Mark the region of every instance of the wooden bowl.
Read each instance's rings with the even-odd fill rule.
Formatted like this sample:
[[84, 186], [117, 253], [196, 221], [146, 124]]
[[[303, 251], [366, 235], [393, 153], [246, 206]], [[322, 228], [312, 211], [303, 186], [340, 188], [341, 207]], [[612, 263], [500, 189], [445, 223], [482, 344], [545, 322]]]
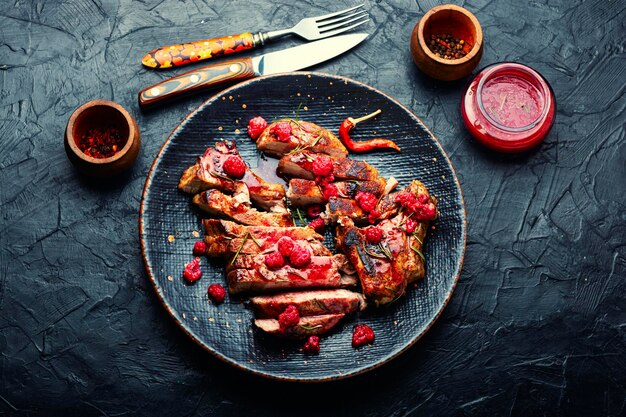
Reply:
[[[430, 9], [414, 27], [411, 37], [410, 46], [413, 59], [418, 68], [432, 78], [448, 81], [457, 80], [467, 76], [477, 65], [482, 57], [483, 49], [483, 38], [482, 29], [476, 17], [465, 8], [450, 4], [446, 4]], [[431, 51], [426, 42], [433, 34], [450, 34], [457, 38], [463, 39], [471, 48], [467, 55], [458, 59], [446, 59], [437, 56]]]
[[[135, 120], [122, 106], [115, 102], [103, 100], [93, 100], [82, 105], [73, 112], [66, 126], [64, 142], [67, 155], [78, 171], [88, 176], [99, 177], [113, 176], [126, 170], [132, 166], [138, 155], [140, 147], [140, 132]], [[88, 129], [99, 128], [103, 129], [116, 128], [127, 141], [122, 149], [109, 158], [94, 158], [84, 153], [78, 146], [78, 142]]]

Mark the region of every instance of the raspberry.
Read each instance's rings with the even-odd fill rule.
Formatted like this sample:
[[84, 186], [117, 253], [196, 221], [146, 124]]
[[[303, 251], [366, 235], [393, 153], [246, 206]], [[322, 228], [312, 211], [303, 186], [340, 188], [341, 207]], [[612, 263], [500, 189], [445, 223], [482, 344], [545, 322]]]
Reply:
[[322, 211], [322, 207], [319, 205], [315, 204], [310, 206], [307, 208], [307, 216], [310, 218], [314, 218], [319, 217]]
[[375, 209], [370, 212], [368, 216], [368, 220], [370, 224], [374, 224], [376, 219], [380, 218], [380, 216], [381, 216], [379, 211]]
[[429, 200], [428, 196], [425, 194], [419, 194], [417, 198], [417, 201], [422, 204], [426, 204]]
[[434, 205], [435, 204], [429, 203], [427, 205], [420, 207], [418, 211], [416, 211], [416, 218], [419, 220], [423, 221], [427, 221], [434, 220], [436, 216], [436, 209]]
[[273, 252], [266, 255], [265, 254], [264, 262], [268, 269], [272, 270], [276, 270], [284, 266], [284, 261], [285, 261], [282, 254], [279, 252]]
[[307, 226], [312, 228], [318, 233], [323, 234], [324, 232], [325, 224], [324, 220], [320, 217], [318, 217], [310, 222]]
[[317, 176], [323, 176], [323, 177], [331, 175], [333, 172], [333, 160], [329, 157], [324, 155], [320, 155], [315, 158], [313, 165], [313, 173]]
[[381, 239], [382, 239], [383, 233], [382, 229], [381, 229], [377, 227], [368, 227], [365, 231], [365, 235], [366, 239], [369, 243], [376, 244], [380, 243]]
[[187, 282], [192, 283], [196, 281], [202, 277], [202, 272], [200, 268], [200, 262], [197, 258], [186, 264], [185, 268], [183, 272], [183, 276]]
[[278, 319], [281, 331], [283, 331], [288, 328], [296, 326], [300, 320], [300, 316], [298, 310], [295, 305], [289, 305], [284, 311], [284, 312], [279, 315]]
[[414, 204], [415, 204], [416, 200], [415, 196], [412, 193], [408, 192], [401, 192], [396, 196], [395, 201], [401, 205], [402, 206], [406, 208]]
[[219, 284], [211, 284], [208, 288], [208, 293], [209, 297], [213, 300], [214, 303], [218, 304], [223, 302], [226, 294], [226, 292], [223, 286]]
[[320, 340], [318, 336], [310, 336], [307, 341], [304, 345], [303, 348], [303, 352], [310, 354], [315, 354], [319, 352], [320, 350], [319, 342]]
[[373, 330], [368, 326], [364, 324], [361, 324], [354, 327], [352, 341], [352, 346], [355, 348], [369, 344], [373, 344], [375, 337]]
[[362, 192], [360, 191], [356, 193], [355, 200], [359, 206], [366, 212], [372, 212], [376, 207], [378, 202], [378, 198], [374, 194], [367, 192]]
[[331, 197], [337, 197], [339, 193], [337, 187], [333, 184], [327, 184], [323, 189], [322, 193], [325, 201], [329, 201]]
[[289, 258], [290, 263], [293, 267], [300, 268], [307, 266], [311, 260], [311, 254], [307, 249], [302, 247], [298, 245], [294, 245], [294, 246], [290, 255]]
[[277, 243], [278, 251], [283, 257], [289, 257], [294, 247], [295, 243], [292, 238], [291, 238], [287, 236], [284, 236], [279, 239]]
[[203, 241], [197, 241], [194, 243], [193, 250], [193, 254], [196, 256], [201, 256], [206, 254], [207, 246], [205, 242]]
[[316, 176], [315, 178], [315, 184], [321, 187], [324, 187], [328, 185], [333, 182], [335, 178], [333, 174], [330, 174], [326, 176]]
[[288, 122], [280, 122], [271, 127], [270, 133], [274, 134], [279, 141], [283, 142], [287, 142], [290, 140], [292, 128], [291, 130], [291, 124]]
[[408, 233], [410, 234], [414, 232], [417, 226], [418, 222], [412, 218], [407, 218], [405, 223], [406, 233]]
[[248, 124], [248, 134], [252, 139], [256, 140], [267, 127], [267, 123], [262, 117], [258, 116], [250, 120]]
[[226, 174], [230, 177], [234, 179], [241, 179], [245, 174], [246, 166], [242, 159], [238, 156], [233, 155], [227, 158], [223, 165], [223, 169]]

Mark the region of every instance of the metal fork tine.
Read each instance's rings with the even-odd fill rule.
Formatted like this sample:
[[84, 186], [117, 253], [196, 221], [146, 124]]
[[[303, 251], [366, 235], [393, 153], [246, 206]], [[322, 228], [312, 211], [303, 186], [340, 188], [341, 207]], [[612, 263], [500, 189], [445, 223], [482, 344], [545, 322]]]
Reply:
[[357, 27], [370, 21], [370, 19], [368, 18], [364, 20], [347, 27], [343, 27], [339, 29], [332, 31], [328, 32], [324, 32], [321, 34], [325, 37], [329, 37], [337, 35], [349, 30], [353, 29]]
[[[350, 22], [345, 20], [353, 18], [352, 20], [367, 16], [368, 12], [364, 10], [358, 12], [337, 18], [336, 19], [328, 20], [318, 24], [318, 26], [320, 29], [328, 29], [335, 28]], [[333, 26], [334, 27], [329, 27], [329, 25], [341, 22], [341, 24]]]
[[312, 19], [319, 23], [322, 20], [338, 16], [357, 9], [364, 6], [364, 4], [360, 4], [360, 5], [337, 12], [332, 13], [325, 15], [315, 17]]

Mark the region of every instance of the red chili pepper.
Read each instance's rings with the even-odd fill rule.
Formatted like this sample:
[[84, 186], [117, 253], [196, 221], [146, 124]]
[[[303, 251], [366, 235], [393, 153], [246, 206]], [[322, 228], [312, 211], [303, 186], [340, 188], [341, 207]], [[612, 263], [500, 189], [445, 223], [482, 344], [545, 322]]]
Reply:
[[339, 135], [342, 142], [350, 151], [357, 152], [365, 152], [377, 149], [394, 149], [400, 152], [400, 148], [393, 141], [380, 138], [376, 138], [365, 141], [353, 141], [350, 137], [349, 132], [359, 123], [375, 116], [382, 112], [378, 109], [377, 111], [368, 115], [355, 119], [350, 117], [343, 121], [339, 129]]

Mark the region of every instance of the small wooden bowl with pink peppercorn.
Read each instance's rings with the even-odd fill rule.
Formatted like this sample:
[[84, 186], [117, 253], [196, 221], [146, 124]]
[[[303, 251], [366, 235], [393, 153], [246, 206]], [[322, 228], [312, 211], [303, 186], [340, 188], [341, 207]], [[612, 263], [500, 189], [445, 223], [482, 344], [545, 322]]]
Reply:
[[[412, 33], [410, 43], [411, 54], [416, 65], [421, 71], [433, 78], [446, 81], [458, 80], [468, 75], [478, 64], [483, 54], [483, 38], [482, 29], [478, 20], [471, 12], [462, 7], [450, 4], [446, 4], [430, 9], [415, 26]], [[432, 50], [442, 51], [440, 53]]]
[[80, 173], [93, 177], [108, 177], [116, 175], [130, 168], [137, 158], [140, 147], [140, 132], [136, 122], [126, 109], [117, 103], [105, 100], [94, 100], [86, 103], [77, 108], [70, 117], [65, 130], [64, 143], [66, 154], [72, 163]]

